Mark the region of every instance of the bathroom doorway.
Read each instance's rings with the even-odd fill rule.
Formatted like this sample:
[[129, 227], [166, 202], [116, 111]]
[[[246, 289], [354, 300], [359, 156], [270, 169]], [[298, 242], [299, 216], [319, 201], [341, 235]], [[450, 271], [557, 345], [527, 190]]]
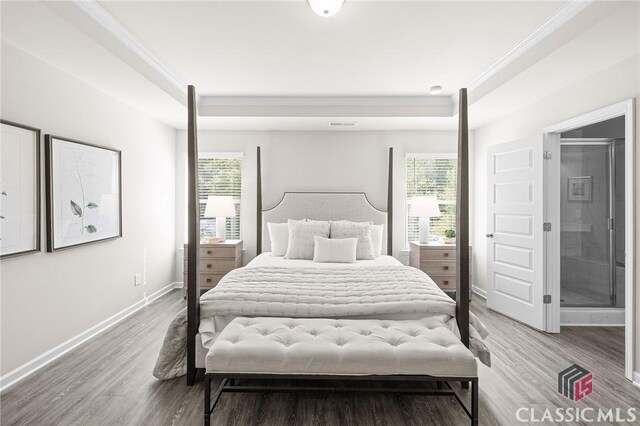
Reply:
[[553, 333], [561, 333], [561, 326], [624, 326], [625, 354], [625, 378], [633, 381], [636, 342], [634, 309], [635, 305], [635, 199], [635, 99], [628, 99], [553, 125], [543, 129], [544, 170], [545, 320], [545, 331]]

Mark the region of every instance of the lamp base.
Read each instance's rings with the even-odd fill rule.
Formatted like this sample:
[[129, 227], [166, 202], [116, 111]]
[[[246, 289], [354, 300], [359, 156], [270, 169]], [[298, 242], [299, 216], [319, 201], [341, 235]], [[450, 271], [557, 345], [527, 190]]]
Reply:
[[429, 218], [427, 217], [420, 217], [419, 220], [419, 243], [422, 244], [428, 244], [429, 242], [430, 235], [429, 222]]
[[216, 236], [219, 240], [219, 242], [224, 242], [226, 239], [226, 217], [217, 217], [216, 220]]

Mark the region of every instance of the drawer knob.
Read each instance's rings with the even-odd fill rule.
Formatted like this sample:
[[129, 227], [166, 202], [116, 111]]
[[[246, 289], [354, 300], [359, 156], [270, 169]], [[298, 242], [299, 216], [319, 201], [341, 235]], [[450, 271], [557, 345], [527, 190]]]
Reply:
[[449, 253], [447, 252], [445, 252], [444, 255], [444, 257], [449, 257]]
[[212, 254], [212, 250], [207, 250], [207, 254], [210, 254], [208, 255]]
[[212, 264], [207, 264], [207, 268], [209, 269], [212, 268]]
[[211, 278], [207, 278], [206, 281], [207, 283], [211, 283], [212, 281], [212, 279]]
[[443, 269], [445, 270], [449, 270], [449, 267], [448, 266], [444, 266]]
[[445, 286], [449, 284], [449, 281], [447, 280], [445, 280], [444, 283]]

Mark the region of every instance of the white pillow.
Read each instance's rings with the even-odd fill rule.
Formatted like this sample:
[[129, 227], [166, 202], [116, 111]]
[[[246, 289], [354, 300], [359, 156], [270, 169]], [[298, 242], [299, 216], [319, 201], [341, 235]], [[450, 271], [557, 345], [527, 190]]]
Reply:
[[330, 229], [330, 223], [327, 221], [315, 221], [311, 220], [303, 221], [288, 220], [288, 227], [289, 237], [287, 250], [285, 256], [286, 259], [303, 259], [312, 260], [314, 255], [314, 236], [329, 237]]
[[315, 241], [313, 262], [324, 262], [351, 263], [356, 262], [356, 252], [358, 243], [358, 239], [356, 238], [332, 239], [314, 236], [314, 240]]
[[358, 243], [356, 257], [360, 260], [369, 260], [375, 258], [374, 248], [372, 239], [371, 222], [352, 222], [344, 220], [345, 221], [331, 221], [331, 238], [358, 238]]
[[268, 229], [271, 245], [271, 256], [284, 256], [286, 253], [288, 245], [288, 239], [289, 235], [288, 228], [288, 223], [267, 223]]
[[377, 257], [382, 256], [384, 225], [371, 225], [372, 235], [372, 239], [374, 250], [374, 256]]

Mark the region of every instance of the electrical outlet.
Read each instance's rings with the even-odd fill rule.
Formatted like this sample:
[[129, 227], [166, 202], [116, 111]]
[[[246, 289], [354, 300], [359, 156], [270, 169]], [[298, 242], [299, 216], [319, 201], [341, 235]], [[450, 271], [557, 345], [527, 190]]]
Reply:
[[142, 274], [140, 273], [138, 273], [134, 275], [134, 286], [138, 286], [142, 284]]

